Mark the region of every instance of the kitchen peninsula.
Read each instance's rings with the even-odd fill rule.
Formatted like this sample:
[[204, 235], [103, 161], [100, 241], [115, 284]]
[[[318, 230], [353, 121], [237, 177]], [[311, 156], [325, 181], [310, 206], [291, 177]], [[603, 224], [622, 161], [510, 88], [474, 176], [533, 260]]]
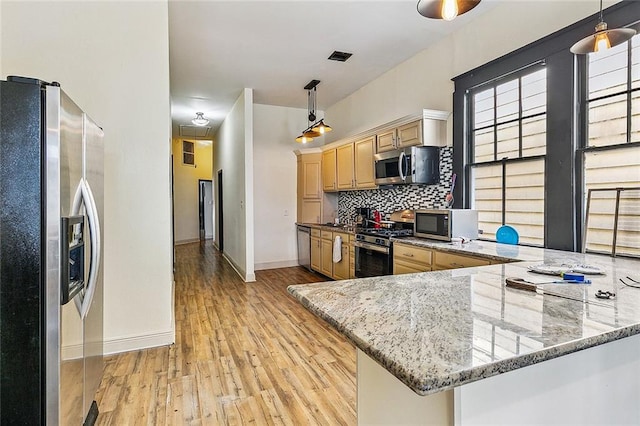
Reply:
[[[640, 279], [640, 262], [627, 259], [483, 242], [464, 244], [433, 243], [415, 238], [397, 240], [407, 244], [456, 252], [510, 262], [479, 267], [291, 286], [288, 291], [313, 313], [327, 321], [357, 346], [358, 424], [640, 424], [640, 411], [636, 398], [640, 393], [640, 289], [624, 285], [619, 279], [635, 284], [626, 277]], [[530, 273], [528, 267], [543, 264], [591, 265], [600, 268], [605, 274], [590, 276], [593, 284], [541, 284], [537, 293], [505, 287], [505, 277], [515, 277], [541, 281], [554, 277]], [[600, 299], [595, 296], [598, 290], [616, 293], [613, 299]]]

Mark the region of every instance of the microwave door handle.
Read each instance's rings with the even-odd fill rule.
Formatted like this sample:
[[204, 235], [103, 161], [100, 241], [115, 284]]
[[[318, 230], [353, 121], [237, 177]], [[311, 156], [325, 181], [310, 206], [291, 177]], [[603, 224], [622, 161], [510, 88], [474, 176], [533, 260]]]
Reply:
[[404, 152], [401, 152], [398, 158], [398, 166], [400, 177], [403, 182], [406, 180], [405, 165], [406, 161], [406, 156]]

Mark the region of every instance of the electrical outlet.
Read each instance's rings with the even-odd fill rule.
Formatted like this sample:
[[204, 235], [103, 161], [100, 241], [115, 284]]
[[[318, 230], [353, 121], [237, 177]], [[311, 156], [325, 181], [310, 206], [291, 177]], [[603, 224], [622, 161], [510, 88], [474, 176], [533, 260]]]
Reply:
[[284, 216], [289, 216], [289, 212], [286, 208], [284, 211]]

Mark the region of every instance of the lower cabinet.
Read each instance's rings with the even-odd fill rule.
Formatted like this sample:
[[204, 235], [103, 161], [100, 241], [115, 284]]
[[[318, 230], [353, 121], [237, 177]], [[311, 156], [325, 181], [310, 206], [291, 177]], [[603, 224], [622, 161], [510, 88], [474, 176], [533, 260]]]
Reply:
[[328, 231], [321, 231], [322, 238], [321, 239], [321, 265], [320, 272], [324, 275], [331, 277], [333, 276], [333, 251], [332, 232]]
[[[351, 270], [351, 246], [350, 235], [345, 233], [326, 231], [312, 228], [311, 245], [311, 268], [316, 271], [328, 277], [341, 280], [350, 278]], [[333, 250], [335, 237], [339, 235], [342, 239], [341, 252], [341, 261], [333, 263]]]
[[483, 258], [424, 248], [406, 244], [394, 242], [393, 247], [393, 274], [399, 274], [414, 273], [430, 271], [445, 270], [469, 267], [482, 266], [493, 264], [490, 260]]
[[342, 241], [341, 248], [341, 260], [338, 262], [333, 264], [333, 278], [335, 279], [342, 280], [350, 278], [350, 265], [351, 261], [350, 250], [350, 235], [345, 233], [333, 232], [333, 240], [335, 241], [336, 236], [340, 236]]
[[310, 253], [311, 261], [311, 268], [316, 271], [321, 272], [321, 240], [319, 236], [315, 236], [311, 235], [311, 249]]
[[464, 255], [455, 254], [446, 252], [434, 251], [434, 260], [432, 270], [439, 270], [454, 269], [470, 267], [490, 265], [491, 261], [487, 259]]
[[432, 255], [432, 250], [401, 243], [393, 243], [393, 274], [399, 274], [414, 273], [431, 271]]

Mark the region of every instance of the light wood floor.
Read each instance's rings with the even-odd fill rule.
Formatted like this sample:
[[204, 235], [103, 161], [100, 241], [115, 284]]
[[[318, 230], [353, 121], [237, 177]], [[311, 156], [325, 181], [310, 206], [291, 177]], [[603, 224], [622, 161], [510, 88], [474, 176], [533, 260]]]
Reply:
[[177, 425], [186, 424], [243, 425], [247, 424], [322, 425], [352, 425], [356, 423], [355, 348], [339, 334], [306, 310], [286, 292], [287, 285], [323, 280], [301, 268], [286, 268], [257, 272], [257, 283], [244, 283], [209, 242], [204, 245], [194, 243], [177, 247], [176, 296], [176, 343], [171, 346], [138, 351], [107, 357], [104, 377], [96, 398], [99, 406], [98, 425]]

